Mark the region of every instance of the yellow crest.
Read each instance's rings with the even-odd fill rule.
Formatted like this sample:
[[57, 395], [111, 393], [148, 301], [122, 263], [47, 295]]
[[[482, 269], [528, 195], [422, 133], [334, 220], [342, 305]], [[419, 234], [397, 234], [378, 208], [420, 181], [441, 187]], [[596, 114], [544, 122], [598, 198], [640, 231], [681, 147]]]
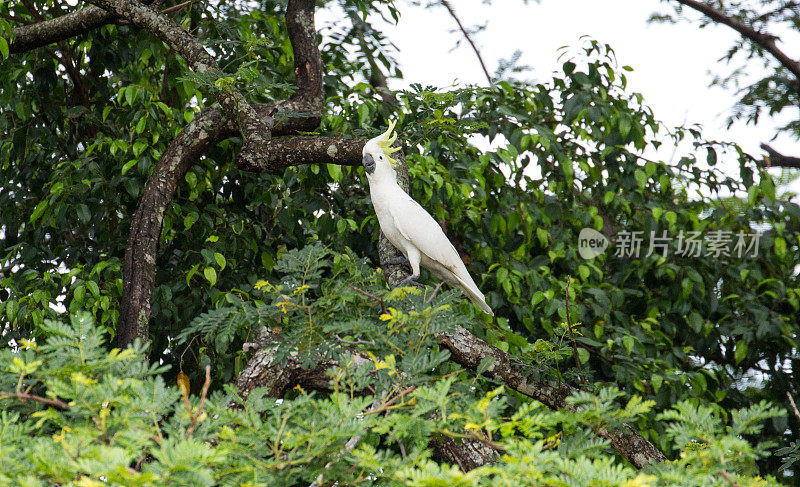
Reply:
[[396, 122], [390, 120], [388, 130], [376, 138], [377, 145], [382, 149], [385, 155], [393, 167], [397, 166], [397, 161], [391, 157], [391, 154], [400, 150], [401, 149], [391, 146], [397, 138], [397, 133], [393, 134], [392, 132], [395, 126]]

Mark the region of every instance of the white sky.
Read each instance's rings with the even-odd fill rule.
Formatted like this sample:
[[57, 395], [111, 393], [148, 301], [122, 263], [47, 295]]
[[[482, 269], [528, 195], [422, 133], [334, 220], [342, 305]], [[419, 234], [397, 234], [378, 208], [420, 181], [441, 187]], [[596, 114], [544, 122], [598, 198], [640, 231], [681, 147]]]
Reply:
[[[474, 36], [492, 75], [500, 58], [508, 58], [517, 49], [524, 51], [520, 62], [535, 68], [527, 77], [545, 81], [560, 65], [557, 49], [562, 46], [577, 47], [583, 34], [614, 47], [620, 65], [630, 65], [635, 71], [627, 74], [630, 91], [640, 92], [658, 119], [671, 126], [697, 123], [702, 124], [704, 137], [711, 140], [735, 141], [749, 153], [760, 154], [759, 143], [767, 142], [780, 151], [794, 155], [800, 154], [800, 143], [786, 136], [769, 143], [780, 123], [798, 115], [797, 111], [777, 121], [763, 116], [758, 126], [739, 123], [727, 131], [725, 121], [735, 100], [734, 90], [708, 86], [713, 73], [727, 74], [729, 68], [717, 61], [731, 45], [737, 34], [725, 26], [711, 26], [704, 29], [686, 22], [675, 24], [648, 24], [647, 19], [655, 10], [665, 11], [666, 6], [657, 0], [544, 0], [526, 5], [522, 0], [494, 0], [490, 6], [479, 0], [450, 0], [465, 26], [487, 23], [487, 29]], [[425, 8], [401, 5], [401, 18], [398, 25], [385, 24], [381, 27], [398, 48], [396, 55], [404, 75], [404, 80], [389, 80], [392, 89], [406, 88], [411, 82], [446, 87], [453, 84], [488, 84], [472, 50], [466, 42], [451, 50], [462, 33], [454, 31], [456, 24], [443, 7]], [[799, 46], [800, 36], [784, 39]]]

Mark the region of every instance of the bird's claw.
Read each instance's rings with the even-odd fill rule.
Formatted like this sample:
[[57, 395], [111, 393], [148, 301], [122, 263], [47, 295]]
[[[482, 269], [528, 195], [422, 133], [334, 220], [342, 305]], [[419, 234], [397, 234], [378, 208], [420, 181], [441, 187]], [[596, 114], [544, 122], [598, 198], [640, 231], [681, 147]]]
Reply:
[[403, 256], [401, 256], [394, 258], [390, 259], [385, 262], [386, 265], [402, 265], [409, 266], [410, 268], [410, 263], [407, 258]]
[[423, 285], [417, 282], [417, 280], [419, 276], [417, 275], [411, 275], [399, 283], [397, 287], [412, 286], [422, 287]]

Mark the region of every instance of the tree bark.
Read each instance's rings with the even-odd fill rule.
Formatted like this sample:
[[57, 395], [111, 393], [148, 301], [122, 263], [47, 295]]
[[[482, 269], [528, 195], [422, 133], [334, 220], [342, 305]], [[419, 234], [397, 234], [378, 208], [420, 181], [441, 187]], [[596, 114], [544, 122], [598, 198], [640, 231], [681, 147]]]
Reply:
[[[512, 389], [537, 400], [554, 410], [567, 408], [566, 398], [578, 390], [564, 383], [552, 381], [533, 380], [520, 372], [526, 365], [517, 361], [507, 353], [479, 339], [460, 326], [452, 333], [439, 335], [440, 342], [451, 351], [451, 360], [472, 370], [476, 370], [483, 359], [487, 357], [494, 357], [494, 363], [483, 373], [488, 377], [496, 379]], [[659, 463], [667, 460], [664, 454], [627, 424], [618, 429], [612, 430], [600, 428], [595, 431], [597, 435], [609, 440], [613, 448], [637, 468], [642, 468], [651, 463]]]
[[769, 167], [781, 167], [800, 168], [800, 157], [787, 156], [780, 153], [767, 144], [763, 143], [759, 146], [767, 152], [769, 157], [768, 164]]
[[14, 38], [9, 47], [10, 53], [20, 53], [41, 47], [77, 36], [104, 25], [114, 22], [116, 16], [98, 7], [90, 6], [54, 19], [47, 20], [29, 25], [13, 28]]

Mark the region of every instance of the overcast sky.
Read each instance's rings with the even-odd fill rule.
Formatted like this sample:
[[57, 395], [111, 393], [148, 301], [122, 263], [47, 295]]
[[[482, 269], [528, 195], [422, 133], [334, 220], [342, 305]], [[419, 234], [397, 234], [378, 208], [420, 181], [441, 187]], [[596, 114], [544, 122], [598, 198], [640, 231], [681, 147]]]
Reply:
[[[614, 47], [620, 65], [629, 65], [635, 69], [628, 76], [630, 90], [642, 93], [658, 119], [670, 125], [700, 123], [707, 139], [735, 141], [748, 152], [760, 154], [759, 143], [770, 140], [775, 134], [775, 128], [790, 117], [774, 121], [764, 116], [757, 127], [740, 123], [728, 130], [725, 121], [735, 100], [733, 91], [709, 86], [713, 73], [727, 73], [727, 67], [717, 61], [731, 45], [736, 36], [735, 32], [725, 26], [712, 26], [701, 30], [696, 24], [680, 23], [676, 25], [650, 24], [646, 20], [654, 11], [667, 8], [657, 0], [544, 0], [526, 5], [522, 0], [494, 0], [490, 6], [479, 0], [450, 0], [465, 26], [487, 23], [487, 28], [474, 37], [492, 74], [499, 59], [509, 57], [517, 49], [524, 51], [521, 62], [535, 68], [529, 77], [545, 81], [559, 66], [557, 49], [562, 46], [578, 46], [584, 34]], [[488, 84], [470, 46], [464, 41], [458, 49], [452, 50], [461, 33], [451, 31], [457, 26], [443, 7], [425, 9], [400, 5], [402, 15], [398, 25], [383, 24], [387, 36], [399, 48], [396, 54], [404, 74], [404, 80], [390, 80], [390, 88], [406, 88], [410, 82], [444, 87], [454, 84]], [[780, 151], [796, 155], [800, 153], [798, 142], [784, 135], [771, 144]], [[791, 44], [800, 39], [783, 39]], [[798, 117], [797, 110], [791, 116]]]

